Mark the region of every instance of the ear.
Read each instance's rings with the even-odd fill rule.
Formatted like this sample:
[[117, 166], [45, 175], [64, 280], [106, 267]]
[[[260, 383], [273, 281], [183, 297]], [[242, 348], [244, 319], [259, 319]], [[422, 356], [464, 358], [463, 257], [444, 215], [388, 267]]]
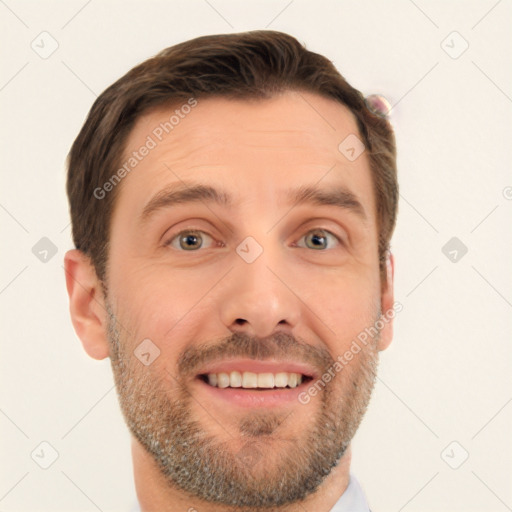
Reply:
[[382, 319], [384, 323], [384, 327], [381, 329], [380, 338], [378, 345], [378, 350], [383, 350], [387, 348], [392, 341], [393, 333], [393, 319], [396, 313], [394, 309], [394, 257], [389, 251], [386, 258], [386, 284], [382, 287], [381, 294], [381, 303]]
[[105, 300], [101, 283], [96, 274], [95, 269], [90, 260], [85, 254], [75, 248], [67, 252], [64, 259], [64, 264], [67, 289], [70, 301], [70, 314], [75, 331], [80, 339], [86, 352], [95, 359], [101, 360], [109, 356], [109, 346], [107, 336], [107, 313], [105, 307]]

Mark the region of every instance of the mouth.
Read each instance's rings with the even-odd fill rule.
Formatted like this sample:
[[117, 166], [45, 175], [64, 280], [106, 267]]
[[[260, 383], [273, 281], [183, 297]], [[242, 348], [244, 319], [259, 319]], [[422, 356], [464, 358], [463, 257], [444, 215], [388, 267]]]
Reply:
[[220, 400], [223, 406], [227, 405], [240, 407], [270, 407], [283, 406], [288, 404], [299, 403], [298, 397], [315, 377], [314, 369], [301, 363], [270, 361], [247, 360], [240, 360], [222, 361], [204, 368], [195, 378], [199, 390], [212, 404]]
[[311, 381], [312, 377], [304, 374], [292, 372], [263, 373], [245, 372], [236, 371], [203, 374], [197, 375], [200, 380], [212, 387], [223, 389], [228, 388], [235, 388], [248, 389], [260, 391], [265, 391], [277, 389], [293, 389], [299, 386], [303, 383], [307, 383]]

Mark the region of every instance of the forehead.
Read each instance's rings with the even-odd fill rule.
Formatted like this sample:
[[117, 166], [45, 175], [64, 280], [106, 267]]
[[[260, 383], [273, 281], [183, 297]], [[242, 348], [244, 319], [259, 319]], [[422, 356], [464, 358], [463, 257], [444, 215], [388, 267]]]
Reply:
[[[310, 93], [289, 91], [279, 96], [263, 100], [236, 100], [220, 98], [199, 99], [194, 107], [184, 108], [187, 102], [152, 111], [139, 119], [127, 140], [122, 164], [131, 161], [134, 166], [121, 183], [114, 215], [120, 210], [129, 208], [128, 216], [139, 213], [150, 198], [164, 188], [184, 180], [200, 181], [209, 184], [222, 184], [224, 189], [232, 190], [234, 196], [244, 201], [274, 200], [280, 192], [301, 184], [325, 186], [342, 185], [356, 193], [371, 215], [374, 208], [371, 179], [366, 152], [352, 162], [338, 147], [348, 137], [360, 137], [355, 118], [348, 108], [338, 102]], [[145, 146], [151, 149], [141, 151]]]

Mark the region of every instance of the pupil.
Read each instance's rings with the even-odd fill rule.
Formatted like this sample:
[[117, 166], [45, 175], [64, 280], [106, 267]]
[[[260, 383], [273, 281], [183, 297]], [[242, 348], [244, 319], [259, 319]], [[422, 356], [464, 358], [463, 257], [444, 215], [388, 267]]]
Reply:
[[194, 247], [195, 243], [196, 245], [198, 241], [198, 237], [196, 235], [190, 234], [185, 237], [185, 245], [188, 247]]
[[314, 245], [319, 246], [323, 246], [323, 241], [325, 238], [324, 236], [316, 234], [315, 233], [312, 237], [312, 241]]

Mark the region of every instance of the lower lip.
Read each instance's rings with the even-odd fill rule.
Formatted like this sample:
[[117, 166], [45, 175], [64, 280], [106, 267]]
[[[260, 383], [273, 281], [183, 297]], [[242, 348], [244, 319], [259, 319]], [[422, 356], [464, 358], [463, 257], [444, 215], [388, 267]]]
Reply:
[[198, 377], [196, 380], [203, 391], [213, 398], [241, 407], [250, 408], [267, 408], [287, 405], [295, 403], [300, 404], [299, 396], [309, 385], [308, 381], [303, 382], [298, 386], [294, 388], [277, 388], [265, 390], [257, 390], [249, 388], [220, 388], [212, 386], [208, 384]]

